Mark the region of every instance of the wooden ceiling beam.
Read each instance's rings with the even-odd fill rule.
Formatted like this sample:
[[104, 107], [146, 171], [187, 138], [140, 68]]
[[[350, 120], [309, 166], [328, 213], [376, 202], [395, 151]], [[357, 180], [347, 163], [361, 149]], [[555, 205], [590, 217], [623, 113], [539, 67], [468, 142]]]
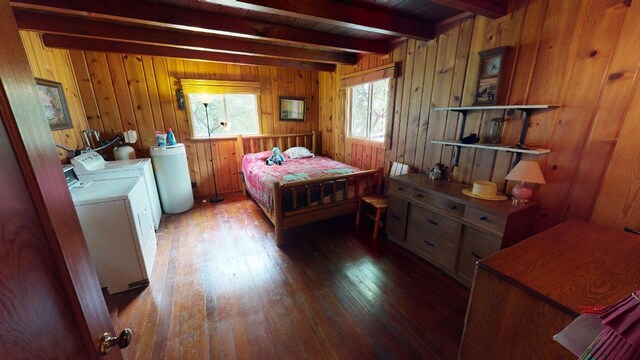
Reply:
[[89, 1], [83, 0], [18, 0], [10, 2], [13, 8], [30, 8], [79, 15], [88, 15], [101, 18], [187, 30], [221, 34], [249, 38], [285, 42], [292, 44], [305, 44], [330, 48], [340, 50], [385, 54], [390, 51], [389, 44], [383, 41], [363, 39], [282, 25], [250, 20], [245, 18], [235, 17], [156, 3], [134, 0]]
[[494, 19], [507, 15], [507, 10], [508, 0], [431, 0], [435, 3], [464, 11], [466, 11]]
[[292, 68], [298, 68], [308, 70], [326, 71], [330, 72], [335, 71], [335, 65], [333, 64], [300, 61], [267, 57], [250, 56], [246, 55], [197, 50], [155, 45], [107, 40], [100, 39], [63, 35], [45, 34], [42, 36], [45, 47], [90, 51], [166, 57], [219, 62], [237, 64], [244, 64]]
[[209, 34], [170, 30], [163, 28], [154, 28], [128, 25], [82, 18], [41, 13], [20, 9], [15, 9], [14, 14], [20, 29], [59, 34], [98, 38], [120, 41], [132, 41], [160, 45], [166, 45], [235, 53], [240, 54], [295, 59], [305, 61], [348, 64], [357, 64], [357, 55], [353, 53], [345, 53], [298, 48], [278, 45], [244, 39], [237, 39]]
[[233, 1], [223, 0], [203, 0], [212, 3], [216, 3], [251, 10], [274, 13], [282, 15], [297, 17], [359, 30], [374, 32], [387, 35], [410, 38], [420, 40], [430, 40], [434, 38], [435, 28], [431, 24], [412, 19], [394, 15], [389, 12], [384, 12], [332, 1], [304, 0], [237, 0]]

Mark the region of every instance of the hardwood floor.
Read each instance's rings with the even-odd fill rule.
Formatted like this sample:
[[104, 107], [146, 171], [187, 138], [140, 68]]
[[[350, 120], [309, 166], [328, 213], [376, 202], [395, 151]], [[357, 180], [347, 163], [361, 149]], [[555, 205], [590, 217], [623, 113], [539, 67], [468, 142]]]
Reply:
[[281, 250], [274, 245], [274, 228], [255, 203], [240, 194], [229, 194], [221, 204], [197, 203], [193, 210], [185, 214], [165, 216], [158, 234], [158, 252], [149, 288], [107, 297], [117, 331], [129, 326], [134, 332], [133, 343], [122, 352], [127, 359], [196, 359], [219, 358], [259, 359], [310, 358], [314, 359], [377, 358], [402, 358], [453, 359], [457, 355], [469, 293], [467, 289], [434, 267], [390, 242], [382, 241], [378, 251], [371, 247], [372, 222], [366, 221], [356, 229], [353, 215], [308, 225], [285, 232], [287, 243]]

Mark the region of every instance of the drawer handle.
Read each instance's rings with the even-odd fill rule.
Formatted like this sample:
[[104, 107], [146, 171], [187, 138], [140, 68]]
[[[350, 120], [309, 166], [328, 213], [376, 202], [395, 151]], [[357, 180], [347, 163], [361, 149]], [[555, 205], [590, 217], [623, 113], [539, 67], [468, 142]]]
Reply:
[[471, 253], [470, 251], [470, 253], [473, 257], [477, 259], [481, 259], [482, 257], [476, 253], [472, 251]]
[[485, 216], [481, 216], [479, 219], [482, 221], [488, 221], [488, 218]]
[[434, 244], [429, 242], [425, 240], [424, 241], [424, 242], [427, 246], [432, 247], [436, 246]]
[[452, 210], [457, 210], [458, 209], [456, 205], [451, 206], [449, 207], [451, 211]]
[[400, 191], [404, 191], [405, 190], [401, 187], [400, 187], [396, 190]]
[[432, 220], [428, 219], [427, 220], [428, 222], [433, 225], [438, 226], [438, 223]]
[[401, 219], [396, 215], [392, 214], [391, 217], [396, 220], [397, 220]]
[[424, 196], [422, 194], [418, 193], [414, 195], [416, 196], [414, 197], [421, 198]]

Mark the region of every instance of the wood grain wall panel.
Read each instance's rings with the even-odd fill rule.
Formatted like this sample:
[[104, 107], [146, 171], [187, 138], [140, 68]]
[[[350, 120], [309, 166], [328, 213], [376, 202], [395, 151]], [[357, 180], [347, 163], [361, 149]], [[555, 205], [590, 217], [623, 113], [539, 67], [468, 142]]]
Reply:
[[[88, 128], [87, 116], [85, 114], [78, 84], [76, 80], [68, 50], [48, 49], [43, 46], [39, 35], [31, 32], [21, 31], [20, 36], [24, 46], [32, 72], [35, 77], [41, 78], [58, 82], [62, 84], [64, 94], [66, 99], [70, 117], [75, 128], [71, 129], [52, 131], [53, 136], [56, 143], [66, 147], [75, 149], [83, 147], [83, 142], [80, 133], [83, 130]], [[61, 161], [68, 162], [65, 151], [59, 149], [58, 151]]]
[[[82, 57], [85, 62], [84, 67], [81, 67], [82, 64], [74, 63], [74, 69], [78, 78], [82, 78], [87, 75], [84, 73], [85, 67], [89, 74], [89, 84], [92, 88], [92, 92], [95, 94], [92, 98], [89, 93], [83, 95], [83, 101], [86, 107], [92, 103], [91, 98], [95, 101], [93, 103], [97, 111], [97, 115], [100, 119], [100, 124], [94, 124], [101, 126], [97, 130], [112, 134], [122, 131], [121, 113], [119, 109], [115, 94], [114, 85], [110, 79], [111, 75], [108, 70], [107, 59], [104, 53], [84, 52], [71, 51], [77, 54], [75, 58]], [[105, 79], [108, 81], [99, 80], [97, 79]]]
[[638, 71], [640, 64], [640, 52], [637, 48], [637, 40], [640, 36], [640, 24], [636, 21], [640, 16], [640, 6], [632, 6], [624, 21], [619, 40], [609, 67], [598, 106], [582, 157], [585, 161], [581, 161], [576, 177], [581, 181], [576, 181], [572, 190], [566, 217], [573, 218], [589, 218], [593, 208], [580, 204], [588, 204], [595, 205], [591, 200], [598, 191], [604, 177], [602, 169], [606, 168], [610, 160], [626, 114], [628, 112], [634, 89], [638, 82]]
[[590, 221], [615, 228], [629, 227], [636, 230], [640, 230], [640, 146], [638, 146], [638, 134], [640, 134], [640, 121], [637, 114], [640, 113], [640, 90], [636, 84], [630, 108], [628, 112], [603, 183]]
[[[21, 36], [29, 55], [31, 66], [36, 76], [51, 79], [63, 83], [75, 129], [53, 132], [57, 142], [75, 148], [82, 146], [80, 131], [90, 127], [103, 132], [103, 138], [109, 138], [128, 130], [137, 130], [139, 135], [138, 143], [132, 145], [136, 150], [138, 157], [149, 157], [149, 149], [155, 142], [154, 131], [172, 127], [178, 141], [185, 143], [191, 178], [196, 184], [195, 196], [206, 196], [210, 194], [212, 176], [210, 152], [206, 141], [190, 139], [189, 121], [186, 112], [177, 109], [176, 90], [180, 88], [180, 79], [206, 79], [252, 81], [260, 81], [262, 90], [260, 101], [260, 128], [264, 134], [303, 133], [319, 129], [319, 72], [309, 70], [283, 69], [270, 67], [235, 65], [167, 58], [92, 52], [56, 50], [44, 48], [38, 34], [31, 32], [22, 32]], [[213, 151], [217, 187], [219, 192], [241, 191], [235, 139], [214, 140]], [[278, 113], [280, 96], [304, 97], [307, 101], [306, 122], [280, 122]]]
[[81, 100], [86, 98], [91, 101], [82, 101], [82, 103], [89, 128], [95, 129], [103, 132], [104, 128], [95, 96], [91, 82], [91, 77], [86, 64], [84, 53], [75, 51], [69, 51], [70, 60], [76, 76], [76, 79]]
[[[473, 26], [473, 19], [467, 18], [460, 21], [459, 28], [458, 43], [456, 49], [455, 62], [452, 70], [453, 74], [451, 92], [449, 95], [449, 106], [460, 106], [463, 92], [472, 34]], [[459, 133], [458, 126], [459, 116], [453, 112], [447, 115], [451, 118], [446, 123], [444, 138], [449, 139], [455, 138]], [[441, 158], [439, 162], [447, 164], [452, 162], [454, 149], [451, 147], [443, 147]], [[426, 170], [436, 164], [426, 167], [423, 163], [423, 168]]]
[[554, 185], [541, 187], [540, 198], [544, 215], [538, 219], [538, 230], [545, 229], [556, 224], [558, 219], [564, 218], [567, 210], [572, 206], [591, 207], [595, 199], [583, 204], [569, 204], [569, 195], [575, 182], [581, 180], [577, 178], [579, 165], [598, 105], [604, 79], [608, 70], [627, 10], [627, 7], [618, 1], [594, 1], [587, 16], [586, 29], [581, 38], [569, 81], [569, 90], [561, 101], [564, 107], [558, 110], [560, 120], [552, 135], [551, 147], [553, 151], [548, 155], [548, 163], [557, 170], [545, 172], [547, 182]]
[[400, 120], [400, 113], [402, 101], [402, 94], [404, 87], [404, 82], [406, 71], [406, 62], [404, 61], [407, 51], [407, 42], [401, 42], [393, 51], [393, 61], [399, 65], [400, 73], [397, 77], [391, 80], [390, 93], [390, 100], [388, 103], [389, 123], [387, 127], [387, 133], [385, 137], [387, 142], [386, 147], [387, 150], [385, 156], [388, 157], [392, 157], [389, 153], [394, 152], [393, 159], [398, 148]]
[[407, 119], [404, 123], [406, 127], [401, 127], [400, 134], [401, 138], [404, 131], [404, 150], [401, 157], [398, 153], [397, 159], [403, 159], [402, 162], [407, 162], [414, 163], [416, 152], [416, 145], [418, 132], [414, 131], [419, 127], [421, 106], [422, 101], [423, 87], [427, 57], [427, 43], [422, 41], [409, 41], [410, 46], [414, 54], [413, 61], [413, 68], [410, 86]]
[[[474, 102], [476, 91], [476, 83], [470, 79], [477, 79], [478, 74], [479, 56], [472, 56], [483, 49], [485, 37], [485, 33], [490, 19], [483, 17], [476, 17], [474, 23], [469, 52], [468, 63], [465, 78], [470, 80], [465, 80], [462, 93], [462, 104], [469, 104]], [[480, 127], [483, 116], [483, 112], [470, 112], [467, 117], [464, 136], [468, 136], [473, 133], [480, 134]], [[473, 177], [472, 167], [468, 166], [460, 166], [453, 170], [455, 177], [458, 181], [470, 183]], [[464, 164], [473, 163], [477, 150], [470, 148], [466, 151], [461, 151], [459, 163]], [[426, 101], [429, 107], [424, 111], [431, 112], [432, 108], [430, 101]], [[426, 139], [426, 125], [424, 131], [421, 125], [420, 132], [425, 131], [424, 135]], [[423, 169], [429, 168], [422, 161], [421, 163]]]
[[[633, 42], [640, 36], [640, 23], [634, 21], [640, 14], [640, 3], [615, 0], [571, 1], [529, 0], [511, 2], [511, 14], [495, 20], [480, 17], [460, 19], [441, 28], [434, 40], [425, 43], [427, 58], [423, 60], [423, 43], [412, 41], [399, 42], [388, 59], [401, 62], [401, 74], [392, 81], [391, 106], [383, 162], [403, 161], [419, 171], [426, 171], [439, 161], [452, 166], [454, 149], [431, 144], [431, 140], [456, 137], [459, 130], [458, 114], [433, 111], [434, 106], [472, 105], [478, 73], [478, 51], [500, 46], [512, 46], [514, 59], [510, 82], [509, 104], [549, 103], [562, 105], [560, 109], [536, 112], [530, 120], [527, 144], [552, 148], [548, 156], [522, 156], [526, 159], [539, 161], [548, 183], [536, 191], [541, 207], [536, 216], [536, 230], [542, 230], [570, 218], [588, 219], [617, 227], [624, 225], [639, 227], [637, 197], [640, 181], [639, 170], [630, 162], [638, 163], [637, 141], [624, 131], [637, 132], [637, 91], [640, 54]], [[322, 140], [327, 155], [336, 156], [343, 153], [344, 137], [334, 135], [347, 130], [340, 118], [340, 94], [337, 82], [340, 76], [369, 68], [379, 60], [364, 55], [355, 66], [337, 66], [337, 74], [321, 76], [320, 124], [323, 131], [335, 134]], [[513, 164], [514, 155], [483, 150], [464, 149], [453, 180], [470, 183], [475, 180], [488, 179], [497, 183], [501, 190], [508, 192], [513, 184], [503, 180]], [[507, 117], [503, 141], [516, 143], [522, 119], [521, 112], [486, 111], [469, 113], [465, 134], [478, 133], [481, 137], [490, 118]], [[356, 152], [347, 160], [367, 166], [358, 155], [363, 150], [350, 144], [345, 152]], [[617, 166], [610, 165], [613, 157]], [[429, 56], [434, 56], [431, 66]]]
[[402, 95], [400, 98], [400, 103], [401, 107], [399, 113], [398, 137], [396, 150], [394, 155], [397, 161], [402, 163], [404, 161], [404, 157], [406, 142], [406, 138], [408, 123], [408, 119], [412, 96], [412, 83], [414, 71], [415, 58], [416, 40], [409, 40], [407, 43], [406, 55], [404, 61], [403, 61], [405, 77], [403, 84]]
[[[453, 84], [456, 55], [460, 31], [460, 27], [454, 25], [447, 29], [437, 37], [438, 45], [438, 51], [436, 63], [436, 70], [433, 88], [437, 91], [434, 91], [431, 101], [432, 107], [441, 106], [449, 106], [449, 102]], [[458, 117], [458, 113], [444, 112], [431, 110], [430, 119], [427, 129], [426, 140], [427, 138], [423, 164], [408, 164], [421, 170], [426, 170], [441, 161], [443, 146], [430, 143], [432, 140], [444, 138], [447, 121], [453, 121], [457, 122]], [[409, 73], [404, 75], [408, 77]], [[401, 116], [401, 121], [404, 120]]]
[[[427, 132], [430, 120], [431, 110], [431, 98], [433, 94], [433, 88], [435, 76], [435, 71], [437, 52], [437, 43], [432, 41], [424, 43], [427, 50], [427, 57], [424, 70], [424, 80], [422, 85], [421, 104], [419, 112], [419, 121], [416, 130], [415, 160], [412, 162], [415, 164], [420, 164], [423, 169], [425, 150], [427, 143]], [[410, 154], [413, 151], [409, 149], [405, 152]], [[406, 146], [413, 146], [409, 144]]]

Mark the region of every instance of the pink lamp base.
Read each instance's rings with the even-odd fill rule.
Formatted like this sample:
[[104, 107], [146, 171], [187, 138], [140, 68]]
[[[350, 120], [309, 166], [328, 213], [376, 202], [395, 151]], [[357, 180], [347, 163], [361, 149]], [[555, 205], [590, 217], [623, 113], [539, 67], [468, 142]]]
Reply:
[[532, 196], [533, 192], [532, 188], [524, 182], [522, 182], [513, 187], [512, 192], [513, 199], [514, 204], [521, 203], [527, 203]]

